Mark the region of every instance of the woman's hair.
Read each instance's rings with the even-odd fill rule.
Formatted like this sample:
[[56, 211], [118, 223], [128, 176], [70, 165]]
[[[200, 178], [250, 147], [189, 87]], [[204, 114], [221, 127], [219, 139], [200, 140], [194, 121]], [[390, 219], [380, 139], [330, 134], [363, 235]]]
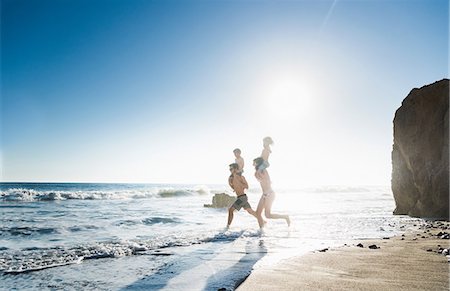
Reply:
[[263, 143], [266, 144], [272, 145], [274, 143], [271, 137], [268, 136], [263, 139]]
[[257, 157], [259, 158], [256, 158], [252, 161], [255, 163], [255, 167], [257, 168], [261, 166], [263, 164], [264, 160], [262, 157]]

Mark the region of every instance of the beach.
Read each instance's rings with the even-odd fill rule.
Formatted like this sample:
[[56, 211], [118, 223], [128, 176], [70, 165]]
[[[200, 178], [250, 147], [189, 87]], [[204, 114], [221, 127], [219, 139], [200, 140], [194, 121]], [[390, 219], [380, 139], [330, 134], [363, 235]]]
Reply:
[[449, 259], [448, 250], [450, 246], [448, 222], [424, 222], [414, 230], [407, 231], [403, 234], [390, 238], [371, 240], [360, 240], [335, 248], [323, 249], [290, 259], [284, 260], [272, 266], [267, 266], [256, 270], [239, 286], [238, 291], [253, 290], [449, 290]]

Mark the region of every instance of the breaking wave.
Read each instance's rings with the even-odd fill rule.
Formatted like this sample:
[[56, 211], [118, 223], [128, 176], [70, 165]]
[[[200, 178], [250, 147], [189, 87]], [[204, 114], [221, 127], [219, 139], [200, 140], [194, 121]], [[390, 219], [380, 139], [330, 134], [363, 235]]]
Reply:
[[71, 200], [101, 200], [124, 199], [134, 199], [157, 198], [179, 197], [188, 196], [209, 194], [210, 190], [204, 186], [199, 186], [194, 188], [178, 189], [163, 188], [140, 190], [101, 191], [94, 190], [86, 191], [45, 191], [20, 188], [16, 188], [8, 189], [4, 191], [0, 191], [0, 201], [19, 201], [23, 202], [44, 201]]

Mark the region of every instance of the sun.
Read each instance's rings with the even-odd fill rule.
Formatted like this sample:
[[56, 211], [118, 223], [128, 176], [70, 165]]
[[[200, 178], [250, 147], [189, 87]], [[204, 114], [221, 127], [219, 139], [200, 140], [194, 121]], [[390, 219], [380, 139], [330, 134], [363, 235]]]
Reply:
[[264, 99], [264, 104], [265, 110], [271, 119], [283, 121], [292, 121], [301, 120], [309, 114], [312, 108], [312, 96], [307, 83], [303, 81], [300, 77], [294, 75], [290, 76], [284, 76], [270, 80], [267, 86], [266, 95]]

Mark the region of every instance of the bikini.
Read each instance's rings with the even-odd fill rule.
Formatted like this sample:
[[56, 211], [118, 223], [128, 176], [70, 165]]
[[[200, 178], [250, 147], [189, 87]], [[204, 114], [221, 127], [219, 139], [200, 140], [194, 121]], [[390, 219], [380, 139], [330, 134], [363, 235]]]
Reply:
[[[263, 193], [261, 197], [262, 199], [266, 199], [272, 196], [272, 195], [276, 195], [275, 194], [273, 190], [268, 191], [270, 192], [264, 193]], [[261, 178], [260, 180], [257, 176], [257, 180], [261, 182]], [[268, 162], [267, 163], [268, 165]]]
[[262, 198], [266, 199], [270, 197], [275, 194], [274, 191], [270, 191], [266, 193], [264, 193], [262, 194]]

